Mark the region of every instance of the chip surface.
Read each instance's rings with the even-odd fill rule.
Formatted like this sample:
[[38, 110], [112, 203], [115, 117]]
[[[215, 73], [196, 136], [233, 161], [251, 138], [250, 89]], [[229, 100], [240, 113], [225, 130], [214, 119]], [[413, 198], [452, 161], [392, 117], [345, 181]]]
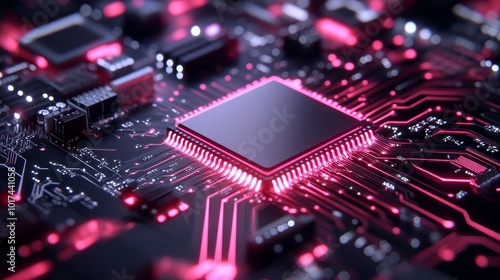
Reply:
[[49, 62], [56, 65], [65, 63], [83, 56], [88, 51], [95, 47], [115, 41], [118, 38], [112, 32], [95, 22], [86, 19], [82, 16], [78, 14], [73, 14], [50, 23], [34, 29], [23, 36], [20, 40], [20, 45], [29, 51], [35, 54], [43, 57]]
[[272, 169], [308, 151], [348, 130], [357, 126], [359, 120], [306, 95], [276, 79], [270, 79], [269, 81], [254, 88], [236, 97], [180, 122], [179, 127], [223, 148], [253, 164], [265, 169]]

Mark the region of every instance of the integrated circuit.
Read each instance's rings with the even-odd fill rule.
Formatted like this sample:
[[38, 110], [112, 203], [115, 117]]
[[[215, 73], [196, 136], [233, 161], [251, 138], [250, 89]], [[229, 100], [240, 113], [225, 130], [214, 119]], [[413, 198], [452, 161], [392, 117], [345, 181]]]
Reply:
[[168, 130], [167, 143], [195, 157], [216, 169], [227, 170], [228, 176], [244, 185], [248, 185], [259, 190], [262, 186], [273, 187], [276, 192], [283, 190], [315, 170], [343, 157], [357, 149], [371, 144], [374, 136], [369, 129], [360, 124], [361, 115], [347, 111], [332, 101], [301, 88], [296, 83], [276, 77], [272, 77], [251, 85], [244, 89], [229, 95], [199, 111], [189, 114], [177, 122], [176, 128]]
[[32, 30], [23, 36], [20, 40], [20, 46], [37, 56], [36, 62], [40, 66], [46, 66], [47, 62], [54, 65], [64, 64], [77, 59], [85, 57], [89, 51], [99, 47], [105, 46], [117, 40], [117, 37], [109, 30], [97, 23], [86, 19], [82, 16], [78, 14], [73, 14], [45, 25], [39, 27]]

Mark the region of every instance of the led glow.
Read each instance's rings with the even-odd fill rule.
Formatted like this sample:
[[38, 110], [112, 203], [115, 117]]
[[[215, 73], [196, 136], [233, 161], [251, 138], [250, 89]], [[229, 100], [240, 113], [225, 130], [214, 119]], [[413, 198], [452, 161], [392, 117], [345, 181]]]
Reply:
[[[354, 152], [374, 144], [375, 138], [372, 131], [369, 130], [355, 137], [355, 140], [341, 144], [336, 147], [324, 152], [321, 156], [311, 159], [299, 166], [272, 180], [271, 179], [272, 189], [278, 194], [292, 187], [292, 185], [304, 179], [317, 173], [317, 171], [329, 165], [333, 162], [347, 159]], [[228, 179], [244, 187], [257, 191], [261, 190], [262, 180], [257, 178], [224, 160], [212, 152], [169, 129], [165, 143], [196, 159], [203, 164], [218, 172]]]
[[166, 216], [162, 214], [161, 214], [157, 216], [157, 221], [160, 223], [162, 223], [166, 221]]
[[475, 258], [475, 262], [478, 267], [483, 268], [487, 267], [489, 263], [488, 258], [483, 255], [479, 255]]
[[183, 202], [180, 202], [179, 205], [179, 210], [183, 212], [187, 210], [188, 208], [189, 210], [189, 205]]
[[129, 196], [131, 197], [127, 197], [124, 201], [127, 205], [131, 206], [135, 204], [137, 202], [137, 198], [133, 196]]
[[449, 220], [444, 220], [442, 223], [445, 228], [450, 229], [454, 227], [454, 222]]
[[310, 253], [306, 253], [302, 255], [301, 255], [298, 260], [299, 265], [302, 265], [300, 266], [305, 267], [311, 264], [314, 260], [314, 256]]
[[430, 30], [426, 28], [422, 28], [424, 29], [420, 30], [419, 35], [422, 40], [427, 40], [431, 38], [432, 34]]
[[105, 17], [111, 18], [116, 17], [121, 15], [126, 11], [126, 7], [124, 3], [121, 1], [116, 1], [108, 4], [103, 8], [103, 13]]
[[309, 18], [309, 14], [306, 10], [299, 7], [293, 4], [289, 3], [286, 3], [282, 5], [282, 13], [290, 17], [299, 21], [305, 21]]
[[52, 268], [52, 264], [51, 262], [47, 260], [43, 260], [36, 263], [24, 269], [17, 271], [13, 274], [7, 277], [3, 279], [7, 280], [31, 279], [36, 279], [44, 275], [49, 272]]
[[411, 21], [410, 21], [405, 24], [404, 29], [406, 33], [411, 34], [415, 33], [417, 29], [417, 27], [415, 23]]
[[[290, 188], [298, 182], [315, 174], [320, 170], [330, 165], [335, 162], [344, 160], [350, 157], [352, 153], [362, 150], [372, 145], [375, 141], [375, 137], [372, 130], [367, 129], [356, 131], [351, 131], [348, 139], [341, 140], [336, 142], [335, 146], [331, 147], [324, 146], [315, 150], [316, 156], [311, 158], [306, 158], [305, 156], [294, 161], [299, 164], [292, 168], [290, 167], [293, 162], [289, 162], [270, 171], [264, 171], [254, 167], [256, 175], [247, 172], [225, 159], [224, 155], [220, 155], [207, 148], [205, 144], [200, 139], [194, 140], [188, 136], [176, 131], [168, 130], [164, 143], [195, 159], [203, 164], [216, 171], [224, 177], [232, 181], [241, 186], [246, 187], [257, 192], [264, 186], [278, 194]], [[286, 81], [276, 77], [262, 79], [269, 81], [277, 81], [286, 85], [328, 106], [338, 110], [359, 120], [362, 120], [363, 116], [355, 111], [342, 107], [336, 102], [314, 92], [301, 88], [298, 80], [290, 81]], [[212, 108], [218, 105], [259, 87], [262, 83], [258, 81], [251, 84], [245, 88], [229, 94], [207, 105], [199, 108], [175, 120], [177, 124], [182, 121]], [[257, 176], [276, 176], [278, 170], [284, 171], [279, 176], [272, 178], [265, 182]], [[225, 155], [230, 158], [232, 155]]]
[[55, 244], [59, 242], [59, 238], [58, 234], [54, 233], [48, 235], [47, 240], [49, 244]]
[[317, 246], [313, 249], [313, 254], [316, 258], [320, 258], [324, 256], [328, 253], [328, 247], [326, 245], [322, 244], [321, 244]]
[[35, 63], [39, 68], [43, 69], [47, 68], [49, 64], [48, 63], [48, 62], [44, 57], [40, 56], [36, 56], [35, 59]]
[[175, 217], [179, 212], [179, 210], [174, 208], [170, 209], [167, 213], [169, 217]]
[[207, 0], [174, 0], [169, 2], [168, 7], [168, 11], [171, 15], [175, 16], [183, 14], [187, 12], [192, 9], [198, 8], [203, 6], [206, 4]]
[[220, 24], [216, 23], [214, 23], [207, 25], [205, 28], [205, 35], [209, 37], [215, 37], [220, 34], [221, 30], [221, 28]]
[[100, 58], [107, 57], [111, 57], [120, 55], [122, 51], [122, 47], [120, 43], [116, 42], [114, 43], [99, 46], [90, 50], [86, 53], [86, 56], [87, 60], [91, 61], [95, 61]]
[[455, 258], [455, 254], [451, 249], [445, 248], [440, 248], [438, 251], [438, 255], [442, 260], [447, 261], [453, 261]]
[[394, 45], [399, 46], [403, 45], [405, 41], [405, 38], [401, 35], [398, 34], [393, 37], [393, 41], [392, 39]]
[[404, 53], [405, 58], [409, 59], [413, 59], [417, 57], [417, 52], [413, 49], [407, 49]]
[[201, 30], [199, 26], [196, 25], [192, 27], [190, 31], [191, 35], [196, 37], [200, 35], [201, 34]]
[[[173, 131], [168, 131], [167, 136], [166, 143], [173, 147], [190, 156], [195, 158], [202, 163], [211, 168], [217, 171], [225, 176], [235, 182], [242, 176], [248, 177], [250, 179], [245, 180], [242, 185], [246, 187], [247, 186], [252, 190], [257, 184], [261, 183], [261, 179], [257, 181], [255, 177], [245, 172], [222, 159], [213, 153], [184, 138]], [[238, 176], [234, 175], [237, 173], [241, 175]]]
[[328, 18], [322, 18], [317, 20], [315, 26], [320, 34], [324, 37], [329, 40], [335, 41], [339, 43], [351, 46], [355, 45], [357, 42], [356, 36], [352, 30], [348, 27], [338, 22]]

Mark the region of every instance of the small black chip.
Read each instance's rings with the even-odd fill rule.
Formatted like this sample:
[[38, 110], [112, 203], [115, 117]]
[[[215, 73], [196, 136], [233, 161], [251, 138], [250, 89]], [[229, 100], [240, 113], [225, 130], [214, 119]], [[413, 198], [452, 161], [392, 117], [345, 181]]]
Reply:
[[277, 81], [271, 81], [246, 93], [181, 122], [181, 127], [217, 144], [265, 169], [270, 169], [305, 152], [355, 126], [360, 122], [358, 120], [299, 92]]
[[81, 58], [90, 50], [96, 47], [116, 41], [117, 37], [112, 32], [94, 21], [88, 20], [78, 14], [73, 14], [68, 16], [36, 28], [25, 34], [20, 40], [20, 45], [27, 50], [46, 59], [50, 64], [57, 65], [63, 64], [76, 59]]
[[[261, 82], [253, 84], [242, 90], [227, 96], [208, 107], [189, 114], [178, 122], [176, 129], [169, 129], [166, 143], [201, 161], [224, 174], [252, 187], [253, 177], [257, 178], [256, 189], [260, 189], [261, 184], [267, 188], [272, 184], [277, 192], [289, 187], [294, 182], [309, 175], [334, 161], [347, 157], [353, 151], [372, 144], [373, 133], [361, 124], [359, 115], [339, 106], [335, 102], [303, 89], [292, 82], [283, 80], [277, 77], [271, 77]], [[220, 169], [231, 169], [225, 173]]]

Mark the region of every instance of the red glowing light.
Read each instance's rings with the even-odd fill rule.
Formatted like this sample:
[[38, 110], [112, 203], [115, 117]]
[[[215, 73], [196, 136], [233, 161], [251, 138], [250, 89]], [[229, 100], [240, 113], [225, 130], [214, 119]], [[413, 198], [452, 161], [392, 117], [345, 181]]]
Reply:
[[417, 54], [417, 52], [413, 49], [407, 49], [404, 53], [405, 58], [409, 59], [413, 59], [416, 58]]
[[392, 207], [391, 210], [391, 212], [395, 214], [399, 214], [399, 209]]
[[15, 23], [8, 21], [2, 21], [0, 24], [0, 36], [3, 40], [0, 40], [0, 47], [6, 50], [11, 53], [17, 54], [19, 50], [18, 40], [22, 37], [23, 33], [20, 27], [18, 27]]
[[321, 244], [317, 246], [313, 249], [313, 254], [316, 258], [320, 258], [324, 256], [328, 253], [328, 247], [326, 245], [322, 244]]
[[401, 232], [400, 228], [398, 227], [393, 227], [392, 232], [394, 235], [399, 235]]
[[103, 239], [107, 239], [112, 237], [116, 235], [124, 229], [124, 226], [116, 222], [107, 220], [98, 220], [94, 219], [86, 222], [76, 227], [69, 235], [67, 239], [69, 243], [78, 251], [81, 251], [89, 247], [98, 241]]
[[271, 5], [270, 5], [267, 10], [272, 16], [276, 17], [280, 17], [282, 14], [282, 5], [278, 3], [276, 3]]
[[162, 223], [166, 221], [166, 216], [162, 214], [161, 214], [156, 217], [158, 218], [156, 218], [159, 223]]
[[445, 228], [450, 229], [454, 227], [454, 222], [449, 220], [444, 220], [442, 223], [442, 224]]
[[320, 34], [324, 37], [329, 40], [335, 41], [339, 43], [351, 46], [355, 45], [357, 42], [356, 36], [352, 30], [348, 27], [339, 22], [333, 20], [328, 18], [322, 18], [316, 21], [315, 26]]
[[382, 0], [370, 0], [368, 3], [369, 8], [375, 11], [382, 11], [385, 7], [385, 2]]
[[120, 55], [122, 51], [122, 47], [120, 43], [116, 42], [115, 43], [107, 44], [99, 46], [90, 50], [86, 53], [86, 56], [87, 60], [91, 61], [95, 61], [100, 58], [107, 57], [111, 57]]
[[424, 75], [424, 79], [429, 80], [431, 80], [433, 77], [432, 73], [428, 72], [427, 71]]
[[176, 16], [183, 14], [187, 12], [192, 9], [198, 8], [203, 6], [206, 4], [207, 0], [172, 0], [168, 5], [168, 11], [171, 15]]
[[124, 201], [127, 205], [131, 206], [135, 204], [137, 202], [137, 198], [133, 196], [129, 196], [131, 197], [127, 197]]
[[111, 18], [116, 17], [121, 15], [126, 11], [126, 7], [124, 3], [121, 1], [116, 1], [108, 4], [103, 8], [103, 13], [106, 17]]
[[349, 71], [352, 71], [355, 67], [353, 63], [351, 62], [347, 62], [344, 66], [345, 69]]
[[188, 33], [186, 29], [182, 28], [177, 28], [170, 36], [173, 41], [178, 41], [186, 37], [187, 37]]
[[483, 268], [487, 267], [488, 265], [488, 258], [483, 255], [479, 255], [475, 258], [475, 262], [478, 267]]
[[394, 20], [391, 18], [386, 18], [382, 21], [382, 25], [386, 28], [389, 29], [393, 27], [394, 25]]
[[45, 260], [34, 264], [30, 266], [25, 269], [18, 271], [15, 273], [3, 279], [8, 280], [15, 280], [34, 279], [38, 278], [44, 275], [49, 272], [52, 268], [52, 264], [49, 260]]
[[305, 267], [311, 264], [314, 260], [314, 256], [310, 253], [304, 253], [306, 254], [301, 255], [298, 260], [299, 265]]
[[189, 205], [183, 202], [180, 202], [178, 208], [179, 206], [179, 210], [183, 212], [187, 210], [189, 207]]
[[375, 51], [378, 51], [382, 49], [383, 47], [383, 43], [379, 40], [375, 40], [374, 42], [373, 40], [372, 47]]
[[[231, 280], [236, 278], [237, 270], [236, 266], [228, 262], [218, 262], [213, 260], [207, 259], [194, 266], [191, 267], [184, 271], [183, 270], [183, 274], [188, 275], [187, 278], [181, 278], [184, 279], [195, 279], [218, 280]], [[169, 269], [170, 271], [173, 269]]]
[[30, 248], [26, 245], [23, 245], [19, 247], [18, 252], [19, 256], [24, 257], [30, 256], [31, 252]]
[[455, 257], [455, 253], [451, 250], [447, 248], [442, 248], [438, 250], [438, 254], [441, 259], [445, 261], [453, 261]]
[[47, 68], [49, 64], [48, 63], [48, 62], [44, 57], [40, 56], [36, 56], [35, 59], [35, 63], [39, 68], [43, 69]]
[[179, 212], [179, 210], [175, 208], [171, 208], [173, 209], [170, 209], [167, 213], [169, 217], [173, 217], [177, 215]]
[[186, 12], [190, 9], [189, 4], [189, 3], [181, 1], [171, 1], [168, 5], [168, 12], [172, 15], [177, 16], [175, 15], [180, 15]]
[[236, 267], [232, 264], [225, 262], [220, 262], [222, 263], [217, 263], [217, 264], [214, 269], [207, 273], [205, 277], [206, 280], [230, 280], [235, 278], [237, 273]]
[[59, 242], [59, 238], [58, 234], [54, 233], [52, 233], [48, 235], [47, 240], [49, 244], [57, 244], [55, 243]]
[[403, 45], [405, 41], [405, 39], [402, 35], [398, 34], [393, 37], [393, 41], [392, 39], [394, 45], [399, 46]]
[[341, 66], [342, 62], [340, 59], [336, 59], [332, 61], [332, 66], [337, 68], [337, 67]]

